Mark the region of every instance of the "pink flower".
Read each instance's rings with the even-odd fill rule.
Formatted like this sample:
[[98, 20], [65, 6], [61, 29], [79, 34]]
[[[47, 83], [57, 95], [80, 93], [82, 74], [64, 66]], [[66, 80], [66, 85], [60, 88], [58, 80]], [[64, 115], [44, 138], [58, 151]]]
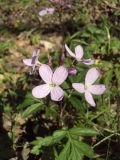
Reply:
[[75, 90], [81, 93], [85, 93], [85, 98], [88, 103], [92, 106], [95, 107], [96, 105], [93, 98], [92, 94], [95, 95], [100, 95], [104, 93], [106, 89], [105, 87], [106, 86], [102, 84], [98, 85], [95, 85], [93, 84], [97, 79], [100, 75], [100, 73], [96, 68], [93, 68], [89, 69], [86, 75], [85, 80], [85, 85], [81, 83], [73, 83], [72, 86]]
[[39, 99], [46, 97], [50, 92], [51, 99], [54, 101], [61, 101], [64, 95], [64, 93], [63, 89], [58, 86], [61, 85], [66, 79], [68, 75], [68, 73], [67, 69], [63, 66], [58, 67], [54, 72], [54, 74], [51, 69], [48, 65], [44, 64], [42, 64], [39, 69], [39, 73], [41, 77], [45, 83], [45, 84], [40, 85], [35, 87], [34, 89], [33, 87], [32, 93], [34, 97], [39, 98], [41, 98]]
[[85, 59], [86, 60], [82, 59], [84, 60], [81, 60], [83, 56], [84, 52], [83, 53], [83, 49], [81, 45], [76, 46], [75, 49], [75, 53], [72, 52], [66, 44], [65, 43], [65, 48], [70, 55], [70, 56], [74, 58], [79, 62], [81, 62], [87, 65], [90, 65], [94, 63], [94, 60], [89, 59]]
[[38, 57], [40, 50], [39, 49], [35, 49], [34, 51], [31, 59], [23, 59], [23, 63], [28, 66], [31, 66], [33, 71], [34, 71], [36, 65], [41, 63], [38, 61]]
[[44, 9], [40, 11], [39, 14], [41, 16], [43, 16], [47, 14], [47, 10], [45, 9]]
[[43, 16], [47, 14], [53, 14], [55, 12], [55, 8], [54, 7], [52, 8], [46, 8], [40, 11], [39, 14], [41, 16]]
[[49, 14], [53, 14], [55, 12], [55, 8], [46, 8], [46, 9]]

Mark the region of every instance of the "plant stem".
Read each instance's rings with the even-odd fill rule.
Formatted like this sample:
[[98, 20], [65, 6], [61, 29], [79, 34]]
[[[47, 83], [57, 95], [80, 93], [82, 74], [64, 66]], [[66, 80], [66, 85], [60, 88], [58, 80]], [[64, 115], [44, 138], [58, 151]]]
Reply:
[[92, 148], [95, 148], [96, 147], [108, 139], [115, 135], [115, 134], [116, 133], [112, 134], [104, 138], [93, 146]]

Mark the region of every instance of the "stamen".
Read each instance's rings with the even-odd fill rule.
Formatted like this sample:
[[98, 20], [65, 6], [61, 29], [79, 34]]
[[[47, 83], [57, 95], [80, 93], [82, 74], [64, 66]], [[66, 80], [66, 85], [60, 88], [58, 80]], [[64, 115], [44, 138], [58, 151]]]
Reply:
[[48, 85], [50, 85], [50, 87], [55, 87], [57, 85], [53, 83], [52, 83]]
[[89, 89], [88, 88], [88, 85], [85, 85], [85, 90]]

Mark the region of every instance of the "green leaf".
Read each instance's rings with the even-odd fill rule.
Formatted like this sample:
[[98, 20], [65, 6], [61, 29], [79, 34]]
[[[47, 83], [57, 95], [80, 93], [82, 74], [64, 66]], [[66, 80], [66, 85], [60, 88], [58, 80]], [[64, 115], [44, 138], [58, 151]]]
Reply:
[[53, 137], [51, 136], [47, 136], [49, 137], [46, 137], [42, 140], [41, 145], [42, 146], [48, 146], [54, 144]]
[[31, 152], [34, 154], [38, 154], [38, 153], [42, 146], [50, 146], [54, 144], [59, 142], [59, 141], [65, 137], [67, 131], [61, 130], [57, 130], [59, 131], [55, 131], [52, 136], [48, 136], [44, 138], [40, 137], [37, 137], [37, 139], [31, 142], [33, 143], [30, 143], [35, 146], [33, 147]]
[[72, 149], [70, 157], [71, 157], [71, 160], [83, 160], [83, 155], [80, 149], [78, 148], [80, 147], [75, 146], [77, 145], [72, 144]]
[[61, 152], [57, 160], [69, 160], [70, 152], [70, 142], [68, 141], [64, 148]]
[[72, 137], [72, 135], [75, 136], [73, 135], [80, 136], [94, 136], [98, 134], [98, 132], [93, 129], [89, 128], [76, 127], [71, 129], [70, 128], [69, 132], [71, 135]]
[[80, 147], [78, 147], [74, 144], [72, 140], [69, 140], [60, 154], [57, 160], [82, 160], [83, 158], [83, 154], [79, 148]]
[[31, 149], [31, 153], [37, 155], [39, 155], [41, 151], [40, 150], [39, 146], [35, 146]]
[[112, 78], [113, 74], [113, 70], [110, 69], [110, 70], [105, 73], [104, 75], [104, 79], [105, 85], [110, 86], [110, 85]]
[[32, 145], [36, 145], [36, 146], [41, 144], [41, 143], [43, 139], [42, 137], [37, 137], [36, 140], [32, 141], [31, 143]]
[[24, 111], [22, 116], [24, 117], [22, 118], [26, 118], [30, 116], [34, 113], [35, 113], [40, 110], [43, 106], [43, 104], [39, 103], [35, 103], [37, 104], [34, 104], [29, 107]]
[[[66, 135], [66, 131], [60, 130], [54, 132], [52, 136], [49, 136], [42, 139], [40, 139], [41, 142], [39, 144], [41, 143], [41, 146], [48, 146], [59, 142], [61, 139], [63, 139], [65, 136]], [[39, 139], [38, 140], [39, 140]]]
[[52, 104], [48, 104], [51, 106], [49, 107], [50, 106], [46, 107], [45, 108], [45, 116], [46, 118], [53, 117], [54, 120], [56, 118], [58, 114], [57, 110], [57, 106]]
[[88, 157], [91, 158], [93, 158], [94, 154], [93, 150], [88, 144], [81, 142], [77, 140], [73, 140], [74, 147], [75, 145], [77, 148], [77, 150], [81, 150], [79, 151]]
[[52, 144], [53, 144], [53, 140], [52, 136], [49, 136], [44, 138], [40, 137], [36, 137], [38, 138], [30, 143], [33, 145], [34, 145], [32, 149], [31, 148], [31, 153], [38, 155], [41, 151], [41, 147], [44, 146], [48, 146]]
[[[115, 74], [118, 86], [118, 88], [117, 86], [118, 91], [120, 91], [120, 71], [119, 73], [120, 68], [116, 68], [115, 70]], [[119, 93], [120, 93], [120, 92], [117, 92]]]
[[85, 109], [81, 103], [81, 102], [77, 97], [73, 96], [69, 98], [69, 100], [73, 107], [78, 111], [82, 111], [82, 113]]
[[21, 110], [22, 109], [24, 109], [31, 105], [35, 103], [39, 103], [40, 101], [37, 99], [33, 97], [31, 93], [27, 93], [25, 96], [24, 100], [16, 107]]
[[53, 138], [54, 142], [57, 141], [57, 142], [64, 138], [66, 136], [66, 132], [68, 131], [62, 130], [57, 130], [59, 131], [55, 131], [53, 134]]
[[[11, 41], [7, 40], [9, 41], [4, 41], [2, 42], [1, 40], [0, 45], [0, 52], [4, 52], [3, 53], [7, 50], [13, 47], [14, 46], [14, 42], [12, 41]], [[0, 56], [1, 58], [1, 54]]]

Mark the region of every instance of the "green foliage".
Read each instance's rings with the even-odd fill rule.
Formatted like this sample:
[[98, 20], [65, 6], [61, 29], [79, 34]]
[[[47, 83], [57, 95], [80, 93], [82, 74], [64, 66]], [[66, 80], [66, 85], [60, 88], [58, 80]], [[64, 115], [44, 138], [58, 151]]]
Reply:
[[[113, 160], [119, 159], [119, 153], [116, 152], [119, 144], [120, 129], [119, 124], [120, 115], [119, 111], [120, 83], [120, 63], [119, 18], [120, 14], [119, 7], [119, 0], [107, 0], [103, 1], [99, 0], [95, 1], [88, 1], [72, 0], [73, 4], [71, 9], [66, 9], [62, 11], [62, 23], [60, 23], [60, 19], [61, 13], [56, 11], [55, 14], [44, 17], [39, 17], [39, 11], [45, 7], [52, 7], [52, 4], [45, 0], [0, 0], [0, 12], [1, 16], [0, 21], [0, 97], [0, 130], [2, 131], [0, 134], [0, 159], [11, 159], [8, 155], [11, 148], [17, 152], [17, 154], [22, 156], [17, 158], [26, 159], [23, 153], [27, 154], [29, 160], [31, 155], [27, 153], [27, 148], [33, 155], [33, 159], [50, 160], [83, 160], [86, 155], [89, 159], [104, 160]], [[72, 89], [72, 82], [84, 83], [86, 73], [91, 66], [86, 66], [82, 63], [74, 64], [72, 58], [67, 54], [63, 64], [68, 68], [71, 67], [76, 67], [77, 71], [77, 76], [69, 76], [65, 83], [62, 84], [62, 87], [65, 92], [64, 98], [62, 102], [54, 102], [49, 100], [49, 97], [40, 100], [33, 97], [31, 93], [32, 88], [35, 86], [43, 83], [38, 75], [38, 67], [37, 65], [33, 75], [23, 74], [30, 71], [27, 67], [23, 67], [22, 56], [30, 57], [32, 48], [40, 47], [40, 62], [48, 64], [48, 53], [52, 59], [52, 67], [55, 68], [60, 64], [59, 59], [61, 53], [65, 51], [63, 45], [66, 42], [73, 52], [77, 45], [82, 45], [84, 49], [84, 54], [83, 59], [93, 58], [96, 62], [92, 66], [100, 69], [101, 77], [96, 82], [96, 84], [100, 83], [106, 85], [106, 91], [104, 95], [100, 96], [94, 96], [95, 102], [97, 107], [93, 108], [86, 103], [84, 95], [78, 93]], [[50, 41], [55, 45], [56, 51], [55, 51], [53, 46], [52, 52], [43, 45], [40, 45], [40, 40]], [[6, 146], [10, 139], [11, 142], [8, 148]], [[18, 80], [22, 73], [22, 79]], [[4, 146], [1, 145], [6, 141]], [[57, 34], [59, 38], [55, 38]], [[2, 149], [6, 147], [6, 151]], [[45, 154], [47, 158], [43, 158]], [[12, 54], [10, 53], [13, 47]], [[95, 147], [100, 146], [96, 149]]]
[[40, 43], [40, 39], [41, 39], [39, 35], [37, 34], [35, 35], [30, 35], [30, 39], [33, 45], [34, 44], [39, 44]]
[[31, 94], [31, 93], [28, 92], [25, 96], [24, 99], [21, 104], [20, 104], [16, 107], [21, 110], [24, 109], [26, 109], [28, 106], [33, 105], [36, 103], [36, 104], [39, 103], [40, 103], [40, 101], [34, 98]]
[[67, 138], [68, 139], [66, 144], [63, 149], [60, 153], [58, 157], [57, 156], [57, 160], [62, 160], [64, 157], [64, 160], [69, 160], [67, 159], [74, 160], [79, 160], [79, 159], [83, 160], [83, 156], [85, 155], [90, 158], [93, 158], [93, 151], [91, 147], [87, 144], [83, 142], [78, 138], [81, 136], [96, 136], [98, 134], [95, 130], [88, 128], [81, 128], [77, 127], [69, 130], [59, 130], [54, 132], [52, 136], [49, 136], [44, 138], [40, 137], [36, 139], [36, 140], [32, 142], [32, 145], [34, 145], [33, 149], [30, 151], [34, 154], [38, 154], [40, 153], [43, 146], [50, 146], [57, 143], [61, 143], [60, 142], [63, 138]]
[[30, 151], [34, 154], [39, 154], [40, 152], [41, 147], [46, 146], [50, 146], [57, 143], [65, 137], [66, 133], [66, 131], [62, 130], [57, 130], [59, 131], [55, 131], [52, 136], [44, 137], [46, 138], [39, 137], [34, 141], [32, 143], [34, 146], [32, 150]]
[[38, 111], [42, 108], [43, 110], [43, 104], [39, 103], [35, 103], [37, 104], [34, 104], [28, 107], [23, 113], [23, 118], [26, 118], [30, 116]]
[[0, 51], [2, 55], [1, 55], [0, 56], [1, 58], [3, 55], [4, 53], [5, 55], [5, 52], [12, 48], [14, 45], [13, 41], [8, 41], [10, 40], [6, 41], [1, 41], [0, 44]]
[[98, 134], [99, 133], [94, 130], [90, 128], [89, 128], [76, 127], [69, 130], [71, 137], [72, 135], [75, 136], [94, 136]]
[[65, 144], [64, 148], [60, 154], [58, 159], [56, 160], [60, 160], [65, 159], [65, 160], [69, 159], [70, 153], [70, 141], [68, 141], [66, 145]]
[[81, 102], [80, 96], [79, 98], [78, 98], [74, 96], [73, 96], [69, 98], [69, 100], [72, 105], [76, 110], [77, 111], [83, 113], [84, 113], [86, 109], [85, 108], [84, 104], [82, 103]]
[[33, 5], [34, 1], [32, 0], [20, 0], [21, 5], [24, 7], [31, 5]]

